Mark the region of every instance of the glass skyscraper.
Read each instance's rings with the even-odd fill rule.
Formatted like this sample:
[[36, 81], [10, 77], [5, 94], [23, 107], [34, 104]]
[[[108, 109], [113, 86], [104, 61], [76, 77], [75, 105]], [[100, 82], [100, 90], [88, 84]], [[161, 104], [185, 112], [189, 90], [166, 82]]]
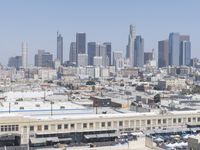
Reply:
[[143, 67], [144, 65], [144, 39], [140, 36], [136, 36], [135, 42], [135, 46], [134, 59], [134, 66], [139, 67]]
[[180, 64], [179, 58], [180, 56], [180, 34], [178, 33], [170, 33], [169, 38], [169, 65], [174, 66], [179, 66]]
[[63, 39], [62, 35], [57, 32], [57, 59], [61, 62], [59, 63], [63, 64]]

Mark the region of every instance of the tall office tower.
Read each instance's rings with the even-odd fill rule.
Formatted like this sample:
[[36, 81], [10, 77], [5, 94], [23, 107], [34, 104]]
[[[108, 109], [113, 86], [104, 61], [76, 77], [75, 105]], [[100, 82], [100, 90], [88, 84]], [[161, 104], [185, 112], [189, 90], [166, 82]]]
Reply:
[[110, 42], [104, 42], [106, 43], [102, 43], [106, 46], [106, 54], [109, 60], [109, 61], [108, 65], [111, 66], [112, 64], [111, 65], [112, 59], [112, 55], [111, 57], [112, 51], [112, 47]]
[[169, 65], [174, 66], [179, 66], [180, 64], [179, 58], [180, 56], [180, 34], [178, 33], [170, 33], [169, 38]]
[[18, 70], [22, 65], [22, 56], [14, 56], [16, 57], [11, 57], [9, 58], [8, 67], [13, 67], [17, 69]]
[[189, 66], [190, 65], [191, 55], [191, 45], [190, 41], [187, 41], [183, 40], [182, 42], [181, 40], [180, 47], [180, 65], [184, 65]]
[[94, 56], [97, 56], [97, 52], [99, 47], [97, 43], [95, 42], [88, 42], [88, 64], [90, 65], [94, 65]]
[[134, 65], [134, 53], [135, 45], [134, 47], [136, 35], [135, 30], [135, 26], [131, 25], [130, 26], [130, 31], [128, 39], [127, 52], [127, 54], [126, 54], [128, 57], [130, 64], [131, 67], [135, 66]]
[[76, 33], [76, 42], [77, 54], [85, 54], [86, 52], [86, 33]]
[[57, 34], [57, 59], [60, 60], [60, 63], [63, 64], [63, 38], [61, 34], [60, 35], [58, 31]]
[[153, 53], [151, 52], [144, 52], [144, 64], [146, 64], [150, 61], [153, 60]]
[[144, 39], [140, 36], [136, 36], [135, 42], [135, 46], [134, 61], [134, 66], [139, 67], [143, 67], [144, 65]]
[[94, 56], [94, 64], [92, 65], [97, 66], [102, 66], [103, 65], [103, 61], [102, 56]]
[[106, 46], [102, 44], [99, 44], [99, 55], [97, 56], [102, 56], [103, 66], [106, 67], [109, 63], [109, 59], [106, 52]]
[[115, 67], [117, 63], [116, 63], [118, 60], [123, 58], [122, 55], [122, 53], [121, 52], [113, 51], [113, 64]]
[[84, 67], [88, 65], [88, 54], [78, 54], [78, 66], [83, 66]]
[[169, 44], [168, 40], [162, 40], [164, 41], [159, 41], [158, 44], [158, 65], [159, 69], [161, 67], [165, 67], [169, 65]]
[[53, 55], [48, 52], [45, 52], [45, 50], [38, 50], [38, 54], [35, 55], [35, 66], [40, 67], [53, 67]]
[[23, 68], [27, 68], [28, 66], [28, 46], [26, 42], [22, 42], [22, 66]]
[[76, 51], [77, 53], [76, 48], [76, 42], [71, 42], [70, 47], [69, 60], [72, 64], [76, 64], [77, 57], [76, 59], [77, 55]]

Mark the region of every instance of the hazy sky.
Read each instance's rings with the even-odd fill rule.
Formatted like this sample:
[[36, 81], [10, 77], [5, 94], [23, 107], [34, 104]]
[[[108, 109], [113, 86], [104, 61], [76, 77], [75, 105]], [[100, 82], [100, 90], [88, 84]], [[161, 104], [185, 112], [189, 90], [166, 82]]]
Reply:
[[182, 34], [188, 34], [191, 36], [192, 48], [192, 56], [199, 57], [200, 53], [200, 0], [31, 0], [0, 0], [0, 63], [7, 64], [8, 57], [12, 56], [21, 55], [21, 41], [27, 41], [29, 46], [29, 56], [30, 60], [29, 64], [33, 64], [33, 57], [39, 48], [54, 53], [54, 59], [56, 56], [56, 33], [58, 29], [62, 33], [64, 40], [64, 60], [67, 60], [69, 51], [70, 42], [75, 41], [75, 32], [87, 32], [87, 42], [92, 41], [103, 42], [108, 41], [112, 42], [113, 50], [124, 51], [128, 40], [129, 24], [135, 24], [136, 26], [137, 34], [141, 34], [145, 41], [145, 51], [149, 51], [153, 48], [157, 49], [157, 44], [158, 40], [167, 39], [170, 32], [179, 32]]

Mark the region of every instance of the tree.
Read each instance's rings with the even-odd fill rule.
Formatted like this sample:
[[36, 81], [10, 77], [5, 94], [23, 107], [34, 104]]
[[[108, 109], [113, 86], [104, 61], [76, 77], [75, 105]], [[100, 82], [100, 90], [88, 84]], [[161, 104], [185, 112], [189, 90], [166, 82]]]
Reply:
[[86, 82], [86, 85], [95, 85], [95, 82], [90, 80]]
[[160, 94], [156, 94], [154, 97], [154, 102], [156, 103], [160, 103]]

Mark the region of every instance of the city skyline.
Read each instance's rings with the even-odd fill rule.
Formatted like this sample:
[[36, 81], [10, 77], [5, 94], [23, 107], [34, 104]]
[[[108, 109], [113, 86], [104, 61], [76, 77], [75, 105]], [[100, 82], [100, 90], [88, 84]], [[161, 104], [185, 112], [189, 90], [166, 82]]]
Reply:
[[[100, 42], [102, 43], [106, 41], [111, 42], [113, 51], [122, 51], [124, 54], [127, 43], [128, 28], [130, 24], [134, 24], [136, 27], [136, 33], [144, 38], [145, 42], [145, 46], [144, 51], [147, 52], [154, 48], [157, 54], [157, 42], [166, 38], [170, 32], [177, 32], [186, 34], [191, 36], [192, 46], [192, 56], [200, 57], [198, 50], [200, 46], [198, 43], [199, 35], [197, 31], [200, 24], [199, 20], [197, 20], [199, 12], [198, 8], [200, 3], [196, 0], [191, 3], [187, 1], [181, 1], [181, 7], [179, 6], [180, 1], [173, 2], [172, 6], [172, 1], [162, 2], [157, 1], [151, 2], [143, 1], [139, 2], [135, 1], [118, 2], [113, 9], [111, 13], [110, 8], [112, 7], [113, 1], [111, 1], [104, 3], [106, 1], [97, 2], [93, 2], [89, 0], [83, 2], [77, 1], [61, 1], [59, 4], [54, 1], [49, 2], [45, 1], [39, 2], [40, 1], [28, 2], [21, 0], [16, 2], [6, 1], [2, 2], [0, 7], [1, 17], [3, 20], [1, 23], [0, 51], [4, 53], [0, 57], [0, 61], [3, 65], [7, 65], [8, 59], [10, 57], [20, 55], [21, 51], [21, 47], [20, 46], [22, 41], [27, 41], [29, 52], [29, 64], [34, 64], [33, 60], [33, 56], [37, 53], [38, 49], [43, 49], [53, 54], [55, 59], [56, 53], [56, 34], [57, 30], [63, 35], [64, 55], [64, 60], [68, 60], [69, 51], [71, 42], [75, 41], [76, 37], [76, 32], [85, 32], [87, 35], [87, 42], [94, 41]], [[152, 9], [151, 6], [156, 4], [159, 7]], [[100, 6], [104, 6], [104, 12], [100, 11]], [[77, 12], [72, 10], [76, 8], [80, 9]], [[95, 6], [98, 5], [99, 7], [91, 8], [91, 6]], [[129, 8], [134, 5], [134, 10]], [[51, 10], [57, 8], [57, 12]], [[144, 11], [141, 13], [137, 12]]]

